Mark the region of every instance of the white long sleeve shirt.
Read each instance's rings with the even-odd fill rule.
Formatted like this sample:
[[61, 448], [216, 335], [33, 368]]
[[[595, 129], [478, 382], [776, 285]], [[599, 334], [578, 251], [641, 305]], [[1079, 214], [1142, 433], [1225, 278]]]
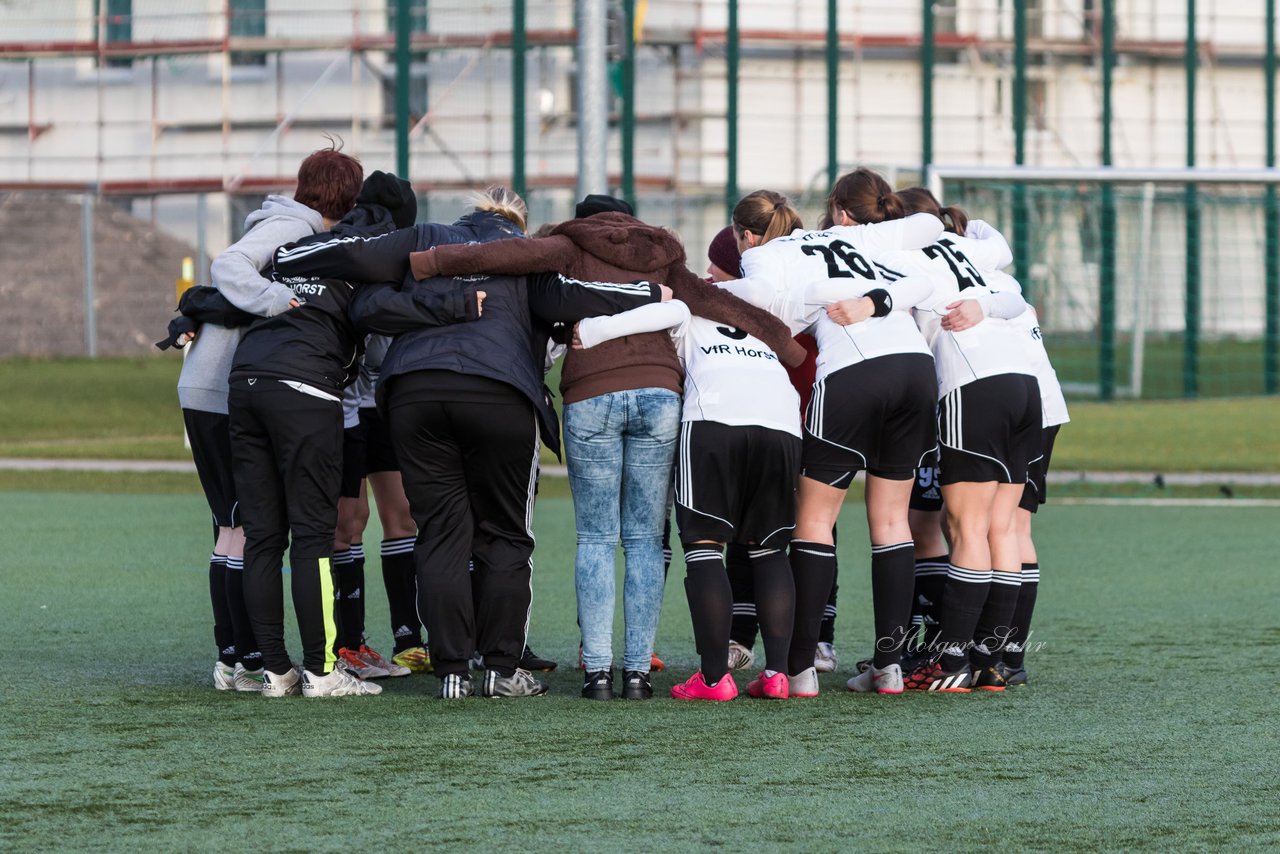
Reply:
[[690, 314], [688, 307], [678, 299], [639, 307], [619, 314], [585, 319], [578, 324], [578, 335], [585, 348], [622, 336], [669, 329], [685, 373], [682, 421], [712, 421], [733, 426], [760, 426], [800, 436], [799, 398], [775, 353], [760, 340], [740, 330]]
[[[948, 234], [932, 245], [920, 250], [889, 253], [882, 262], [889, 275], [930, 278], [935, 287], [931, 298], [914, 307], [915, 319], [935, 359], [940, 398], [958, 387], [987, 377], [1010, 373], [1036, 374], [1017, 328], [1001, 321], [1021, 314], [1027, 308], [1015, 279], [997, 270], [1009, 259], [1008, 243], [1002, 238], [981, 240]], [[941, 320], [948, 312], [947, 306], [963, 299], [977, 299], [991, 318], [967, 330], [954, 332], [942, 329]]]
[[[822, 231], [795, 231], [790, 235], [747, 250], [742, 256], [743, 278], [718, 285], [786, 322], [793, 333], [810, 330], [818, 344], [817, 376], [821, 378], [837, 370], [870, 358], [897, 353], [930, 353], [907, 310], [930, 296], [934, 286], [929, 279], [903, 279], [892, 285], [878, 262], [885, 256], [930, 245], [943, 233], [941, 221], [929, 214], [917, 214], [904, 219], [857, 226], [838, 226]], [[862, 296], [875, 288], [885, 288], [891, 295], [893, 310], [886, 316], [843, 327], [829, 320], [824, 309], [831, 302]]]

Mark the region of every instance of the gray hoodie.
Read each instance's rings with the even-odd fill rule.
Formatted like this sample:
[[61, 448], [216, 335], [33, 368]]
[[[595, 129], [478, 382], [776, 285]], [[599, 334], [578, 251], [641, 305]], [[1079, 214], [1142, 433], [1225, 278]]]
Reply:
[[[219, 254], [211, 266], [212, 283], [235, 307], [268, 318], [287, 310], [294, 294], [290, 288], [263, 276], [261, 271], [270, 265], [274, 250], [279, 246], [325, 230], [326, 226], [320, 213], [287, 197], [271, 194], [259, 210], [250, 213], [246, 219], [246, 235]], [[228, 378], [241, 330], [206, 324], [201, 326], [193, 343], [188, 347], [178, 384], [178, 394], [181, 408], [224, 414], [228, 412]]]

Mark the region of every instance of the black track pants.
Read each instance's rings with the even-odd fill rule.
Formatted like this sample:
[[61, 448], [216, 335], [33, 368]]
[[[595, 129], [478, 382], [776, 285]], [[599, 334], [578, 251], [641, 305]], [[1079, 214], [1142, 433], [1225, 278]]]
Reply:
[[317, 675], [330, 673], [336, 663], [337, 622], [331, 556], [341, 478], [343, 429], [341, 404], [299, 392], [274, 379], [259, 378], [251, 386], [245, 379], [232, 382], [229, 403], [233, 468], [246, 538], [244, 581], [246, 604], [266, 669], [281, 674], [291, 666], [284, 639], [284, 611], [281, 581], [282, 555], [288, 547], [292, 596], [302, 641], [304, 667]]
[[[392, 385], [389, 413], [390, 430], [411, 511], [418, 527], [415, 555], [420, 613], [428, 633], [436, 676], [466, 672], [473, 652], [480, 651], [488, 668], [512, 673], [524, 650], [531, 599], [532, 514], [538, 465], [538, 431], [532, 404], [513, 396], [511, 402], [401, 401], [399, 405]], [[468, 564], [474, 559], [475, 596]]]

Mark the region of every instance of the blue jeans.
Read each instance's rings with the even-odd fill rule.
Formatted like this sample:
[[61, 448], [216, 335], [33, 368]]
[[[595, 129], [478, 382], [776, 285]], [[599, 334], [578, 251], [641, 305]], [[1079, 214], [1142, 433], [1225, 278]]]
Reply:
[[615, 604], [614, 554], [620, 538], [625, 556], [624, 595], [625, 641], [624, 670], [648, 671], [662, 603], [664, 580], [662, 537], [681, 413], [681, 396], [667, 389], [647, 388], [608, 393], [564, 406], [563, 424], [569, 479], [574, 501], [577, 536], [575, 579], [579, 619], [583, 641], [583, 662], [587, 672], [612, 668], [612, 629]]

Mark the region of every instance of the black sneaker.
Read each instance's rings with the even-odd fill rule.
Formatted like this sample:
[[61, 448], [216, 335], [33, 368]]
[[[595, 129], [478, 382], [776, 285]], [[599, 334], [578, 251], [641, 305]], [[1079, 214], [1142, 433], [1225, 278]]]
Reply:
[[998, 662], [996, 665], [997, 671], [1005, 678], [1006, 687], [1010, 688], [1029, 685], [1029, 679], [1025, 667], [1013, 667], [1003, 662]]
[[643, 700], [653, 698], [653, 689], [649, 673], [638, 671], [625, 671], [623, 679], [623, 687], [621, 697], [625, 699]]
[[613, 689], [613, 679], [611, 670], [601, 670], [586, 673], [585, 680], [581, 693], [583, 698], [594, 700], [612, 700], [615, 696]]
[[972, 686], [975, 690], [992, 691], [1004, 691], [1007, 685], [1006, 680], [998, 664], [994, 664], [974, 669]]
[[523, 654], [518, 664], [518, 668], [532, 672], [550, 672], [555, 671], [558, 666], [556, 662], [542, 658], [536, 655], [531, 648], [526, 645], [524, 649]]
[[535, 678], [526, 670], [518, 669], [510, 676], [502, 676], [497, 670], [486, 670], [479, 691], [480, 696], [494, 698], [513, 698], [539, 696], [548, 692], [547, 684]]

